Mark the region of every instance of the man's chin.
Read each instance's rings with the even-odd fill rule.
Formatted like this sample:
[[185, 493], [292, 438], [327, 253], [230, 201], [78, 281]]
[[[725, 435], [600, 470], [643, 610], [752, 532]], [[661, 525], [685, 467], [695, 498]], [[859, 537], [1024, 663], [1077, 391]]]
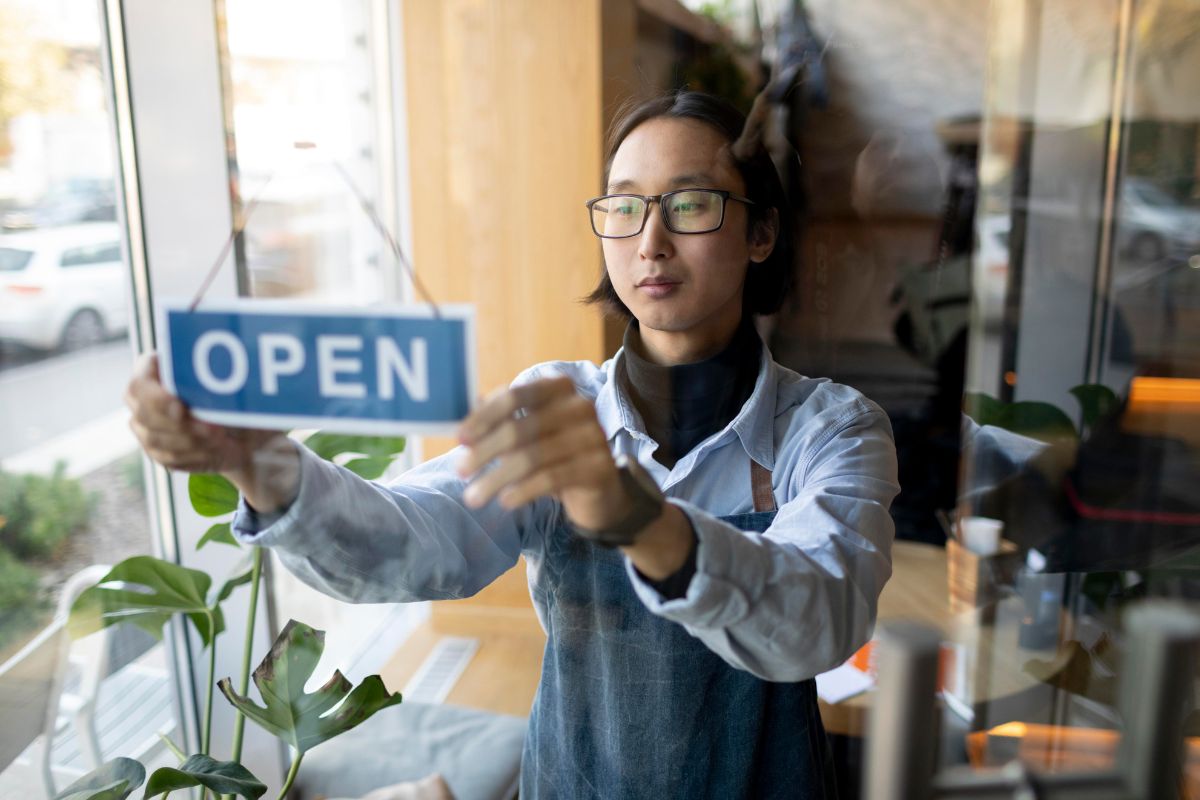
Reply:
[[653, 314], [638, 317], [639, 327], [644, 330], [651, 330], [662, 333], [680, 333], [689, 329], [687, 322], [673, 315]]

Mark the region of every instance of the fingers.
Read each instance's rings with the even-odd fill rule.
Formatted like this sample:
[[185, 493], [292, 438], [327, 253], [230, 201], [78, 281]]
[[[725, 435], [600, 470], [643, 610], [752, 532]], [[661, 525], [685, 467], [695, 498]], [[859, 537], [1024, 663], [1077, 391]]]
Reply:
[[[500, 461], [495, 468], [483, 474], [468, 487], [464, 497], [469, 507], [481, 507], [506, 488], [525, 481], [534, 474], [557, 468], [561, 462], [568, 461], [580, 450], [578, 438], [572, 430], [566, 430], [553, 437], [539, 441], [536, 446], [519, 449]], [[502, 505], [505, 499], [503, 493], [501, 497]]]
[[147, 427], [160, 428], [179, 424], [188, 417], [186, 407], [163, 386], [159, 377], [158, 362], [155, 353], [140, 357], [135, 365], [134, 374], [126, 390], [124, 399], [134, 417]]
[[185, 471], [215, 471], [236, 460], [241, 445], [228, 429], [203, 423], [193, 418], [184, 403], [168, 391], [161, 382], [157, 355], [150, 353], [139, 358], [125, 393], [125, 401], [131, 413], [130, 428], [150, 457], [167, 468]]
[[[578, 428], [580, 437], [584, 437], [589, 432], [602, 436], [596, 419], [594, 407], [589, 401], [572, 391], [569, 395], [561, 396], [523, 417], [506, 417], [469, 447], [468, 455], [459, 465], [459, 473], [465, 477], [473, 474], [496, 458], [541, 440], [556, 437], [563, 429]], [[586, 443], [597, 444], [593, 441]]]
[[612, 469], [612, 458], [592, 402], [579, 395], [570, 378], [557, 378], [528, 384], [494, 394], [462, 425], [461, 436], [468, 449], [457, 470], [462, 477], [477, 475], [487, 464], [494, 464], [493, 468], [479, 475], [464, 493], [464, 500], [470, 508], [482, 506], [498, 496], [505, 507], [513, 508], [536, 497], [528, 495], [530, 491], [556, 492], [565, 480], [600, 480], [607, 475], [576, 468], [571, 462], [587, 463], [593, 460]]
[[194, 443], [195, 438], [187, 428], [182, 426], [153, 428], [149, 427], [135, 418], [131, 418], [129, 423], [132, 430], [147, 450], [158, 451], [168, 451], [182, 449]]
[[153, 351], [139, 355], [135, 362], [133, 373], [135, 378], [148, 378], [156, 381], [160, 380], [159, 365], [158, 354]]
[[206, 437], [199, 432], [197, 422], [191, 425], [162, 428], [149, 428], [135, 417], [130, 419], [130, 427], [146, 452], [155, 461], [170, 469], [186, 471], [203, 471], [215, 469], [221, 460], [219, 454], [223, 448], [219, 438], [210, 434]]
[[498, 391], [492, 395], [462, 423], [459, 432], [460, 441], [470, 447], [497, 426], [520, 412], [530, 413], [553, 401], [577, 394], [573, 383], [568, 377], [556, 377]]
[[513, 509], [543, 496], [557, 494], [571, 487], [592, 484], [612, 471], [613, 461], [610, 453], [606, 450], [602, 452], [593, 451], [584, 456], [564, 460], [534, 472], [524, 479], [508, 487], [500, 493], [499, 500], [504, 509]]

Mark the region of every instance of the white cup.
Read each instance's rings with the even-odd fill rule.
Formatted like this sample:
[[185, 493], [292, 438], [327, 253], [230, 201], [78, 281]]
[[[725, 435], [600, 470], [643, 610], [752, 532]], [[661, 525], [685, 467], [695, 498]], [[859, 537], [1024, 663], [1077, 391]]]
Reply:
[[988, 556], [993, 555], [999, 551], [1004, 525], [1003, 521], [982, 517], [970, 516], [964, 518], [959, 522], [963, 545], [969, 550], [979, 555]]

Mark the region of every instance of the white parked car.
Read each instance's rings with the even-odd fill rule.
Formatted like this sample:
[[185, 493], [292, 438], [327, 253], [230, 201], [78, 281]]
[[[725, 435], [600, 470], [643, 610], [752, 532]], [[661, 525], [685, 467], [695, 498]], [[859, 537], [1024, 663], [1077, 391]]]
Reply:
[[1179, 261], [1185, 261], [1200, 252], [1200, 209], [1185, 205], [1154, 184], [1143, 178], [1129, 176], [1122, 185], [1119, 227], [1119, 236], [1124, 250], [1138, 262], [1154, 262], [1167, 258]]
[[0, 341], [12, 342], [38, 349], [74, 350], [123, 332], [128, 328], [127, 271], [122, 258], [119, 229], [116, 223], [98, 222], [0, 235]]

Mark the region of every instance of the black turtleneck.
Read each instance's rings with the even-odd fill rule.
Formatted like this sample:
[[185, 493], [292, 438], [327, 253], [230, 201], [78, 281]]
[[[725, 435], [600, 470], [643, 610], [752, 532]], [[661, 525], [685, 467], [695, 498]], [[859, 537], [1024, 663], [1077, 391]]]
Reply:
[[[707, 437], [724, 428], [737, 414], [753, 391], [759, 370], [762, 343], [750, 320], [744, 319], [726, 348], [711, 358], [695, 363], [672, 366], [657, 365], [642, 357], [639, 330], [636, 320], [630, 322], [624, 337], [624, 383], [635, 406], [641, 415], [648, 435], [659, 444], [653, 458], [669, 468]], [[660, 581], [646, 579], [666, 600], [684, 597], [696, 569], [696, 546], [694, 537], [688, 558], [677, 572]]]
[[624, 336], [624, 363], [626, 384], [633, 403], [642, 416], [648, 435], [659, 444], [653, 458], [669, 468], [707, 437], [725, 427], [736, 415], [752, 393], [758, 374], [762, 347], [760, 338], [749, 320], [744, 318], [730, 342], [720, 353], [700, 362], [671, 366], [656, 365], [641, 355], [641, 343], [637, 321], [631, 321]]

